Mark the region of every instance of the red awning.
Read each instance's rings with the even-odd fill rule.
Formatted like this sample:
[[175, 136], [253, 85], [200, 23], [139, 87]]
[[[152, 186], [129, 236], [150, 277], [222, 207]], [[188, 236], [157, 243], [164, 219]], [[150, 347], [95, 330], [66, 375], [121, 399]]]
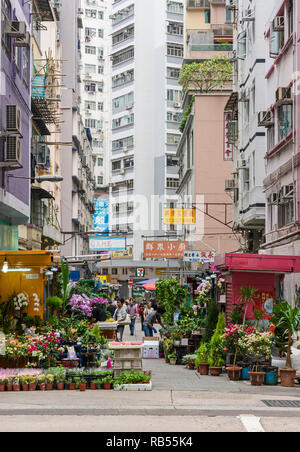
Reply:
[[232, 253], [216, 256], [215, 261], [215, 267], [220, 271], [243, 271], [260, 272], [285, 273], [300, 273], [300, 256], [274, 255], [244, 254]]

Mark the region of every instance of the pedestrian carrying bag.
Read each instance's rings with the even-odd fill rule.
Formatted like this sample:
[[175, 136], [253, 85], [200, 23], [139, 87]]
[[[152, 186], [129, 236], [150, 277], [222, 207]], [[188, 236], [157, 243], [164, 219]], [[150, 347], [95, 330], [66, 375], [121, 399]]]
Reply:
[[132, 324], [131, 323], [131, 318], [129, 314], [128, 315], [127, 313], [126, 318], [124, 321], [120, 321], [119, 320], [118, 325], [123, 326]]

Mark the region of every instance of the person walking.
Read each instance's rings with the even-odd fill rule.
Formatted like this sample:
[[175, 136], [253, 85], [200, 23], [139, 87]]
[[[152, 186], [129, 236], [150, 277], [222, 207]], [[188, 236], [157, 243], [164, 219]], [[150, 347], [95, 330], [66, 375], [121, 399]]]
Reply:
[[132, 298], [129, 299], [129, 304], [127, 310], [127, 312], [130, 316], [131, 321], [130, 328], [130, 335], [133, 336], [134, 334], [135, 324], [138, 312], [137, 311], [137, 307]]
[[165, 313], [165, 309], [163, 307], [155, 306], [149, 313], [146, 317], [144, 321], [144, 329], [145, 337], [153, 337], [154, 329], [154, 325], [155, 323], [159, 323], [162, 327], [162, 328], [166, 328], [165, 327], [160, 316]]
[[[113, 317], [115, 321], [119, 322], [123, 322], [126, 320], [127, 312], [125, 305], [125, 300], [122, 298], [121, 298], [117, 300], [117, 309], [116, 309]], [[122, 341], [123, 337], [124, 331], [125, 326], [123, 325], [118, 324], [117, 329], [117, 335], [121, 336], [120, 337], [120, 341]]]
[[141, 330], [144, 331], [143, 325], [144, 321], [144, 310], [145, 308], [144, 303], [140, 303], [139, 307], [139, 311], [138, 311], [140, 316], [141, 326]]

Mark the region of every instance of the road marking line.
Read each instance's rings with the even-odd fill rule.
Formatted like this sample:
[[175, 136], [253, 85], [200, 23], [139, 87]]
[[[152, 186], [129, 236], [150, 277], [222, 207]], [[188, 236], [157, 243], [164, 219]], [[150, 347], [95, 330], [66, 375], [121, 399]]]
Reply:
[[256, 416], [252, 415], [241, 415], [237, 417], [241, 420], [241, 421], [248, 433], [249, 432], [254, 432], [252, 433], [261, 432], [265, 432], [260, 422], [260, 418]]

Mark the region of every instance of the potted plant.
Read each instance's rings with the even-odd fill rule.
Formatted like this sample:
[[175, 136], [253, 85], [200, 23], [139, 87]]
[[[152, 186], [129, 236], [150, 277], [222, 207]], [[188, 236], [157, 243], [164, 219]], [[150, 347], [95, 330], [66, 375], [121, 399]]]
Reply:
[[76, 389], [76, 385], [72, 378], [68, 378], [65, 382], [67, 385], [69, 390], [74, 390]]
[[13, 391], [15, 391], [19, 392], [20, 390], [20, 382], [19, 377], [14, 377], [13, 380]]
[[165, 358], [166, 363], [168, 363], [170, 362], [168, 357], [169, 353], [173, 350], [173, 341], [169, 338], [165, 337], [163, 342]]
[[55, 378], [53, 374], [47, 374], [46, 377], [46, 390], [53, 390], [54, 378]]
[[234, 356], [233, 360], [233, 364], [227, 366], [227, 374], [230, 380], [234, 381], [238, 381], [241, 377], [242, 367], [236, 365], [238, 353], [240, 350], [239, 345], [239, 341], [246, 335], [253, 331], [253, 327], [250, 327], [245, 330], [242, 326], [229, 323], [227, 328], [225, 328], [225, 332], [223, 336], [222, 335], [222, 340], [224, 348], [228, 353], [232, 353]]
[[223, 342], [222, 340], [225, 329], [225, 319], [224, 314], [220, 314], [217, 323], [216, 328], [210, 341], [209, 346], [208, 363], [210, 367], [210, 376], [218, 376], [222, 373], [222, 369], [225, 363], [225, 354]]
[[93, 390], [97, 390], [98, 381], [100, 380], [92, 380], [90, 383], [90, 389]]
[[170, 359], [170, 364], [172, 365], [176, 365], [177, 359], [177, 355], [174, 353], [172, 353], [168, 355], [169, 361]]
[[263, 356], [267, 358], [271, 357], [271, 347], [272, 343], [273, 335], [269, 333], [262, 333], [257, 331], [253, 331], [253, 332], [249, 334], [244, 336], [239, 342], [239, 346], [246, 356], [248, 356], [255, 360], [256, 363], [251, 372], [249, 372], [250, 380], [251, 384], [255, 386], [261, 386], [264, 382], [265, 376], [265, 372], [259, 371], [259, 362]]
[[45, 391], [46, 387], [46, 376], [43, 374], [37, 376], [37, 380], [38, 386], [41, 391]]
[[110, 390], [111, 388], [112, 382], [113, 384], [113, 380], [112, 376], [109, 375], [107, 376], [102, 379], [104, 390]]
[[3, 379], [0, 379], [0, 392], [4, 392], [5, 390], [6, 385], [6, 381], [5, 379], [1, 380]]
[[29, 376], [27, 375], [24, 375], [20, 376], [20, 382], [22, 390], [23, 391], [29, 391]]
[[65, 384], [65, 375], [61, 374], [57, 374], [55, 378], [57, 390], [64, 390]]
[[37, 383], [36, 378], [35, 376], [28, 376], [29, 390], [30, 391], [35, 391], [37, 387]]
[[286, 336], [287, 334], [287, 343], [286, 360], [285, 367], [280, 370], [280, 374], [281, 386], [288, 387], [293, 387], [295, 382], [296, 370], [292, 366], [292, 361], [291, 357], [292, 353], [293, 337], [297, 332], [299, 328], [300, 322], [300, 311], [297, 307], [293, 308], [288, 302], [280, 302], [275, 308], [277, 314], [274, 323], [277, 328], [281, 329]]
[[195, 369], [195, 365], [196, 355], [194, 354], [189, 354], [191, 355], [186, 355], [183, 357], [183, 361], [186, 365], [187, 364], [189, 370], [193, 370]]
[[80, 378], [78, 382], [78, 386], [80, 391], [82, 392], [86, 391], [87, 385], [85, 378]]
[[6, 383], [6, 387], [7, 391], [11, 391], [13, 390], [13, 386], [12, 384], [13, 378], [11, 377], [6, 377], [5, 381]]
[[209, 374], [209, 370], [208, 357], [209, 351], [208, 344], [204, 343], [202, 343], [197, 351], [196, 356], [195, 365], [200, 375], [207, 375]]

